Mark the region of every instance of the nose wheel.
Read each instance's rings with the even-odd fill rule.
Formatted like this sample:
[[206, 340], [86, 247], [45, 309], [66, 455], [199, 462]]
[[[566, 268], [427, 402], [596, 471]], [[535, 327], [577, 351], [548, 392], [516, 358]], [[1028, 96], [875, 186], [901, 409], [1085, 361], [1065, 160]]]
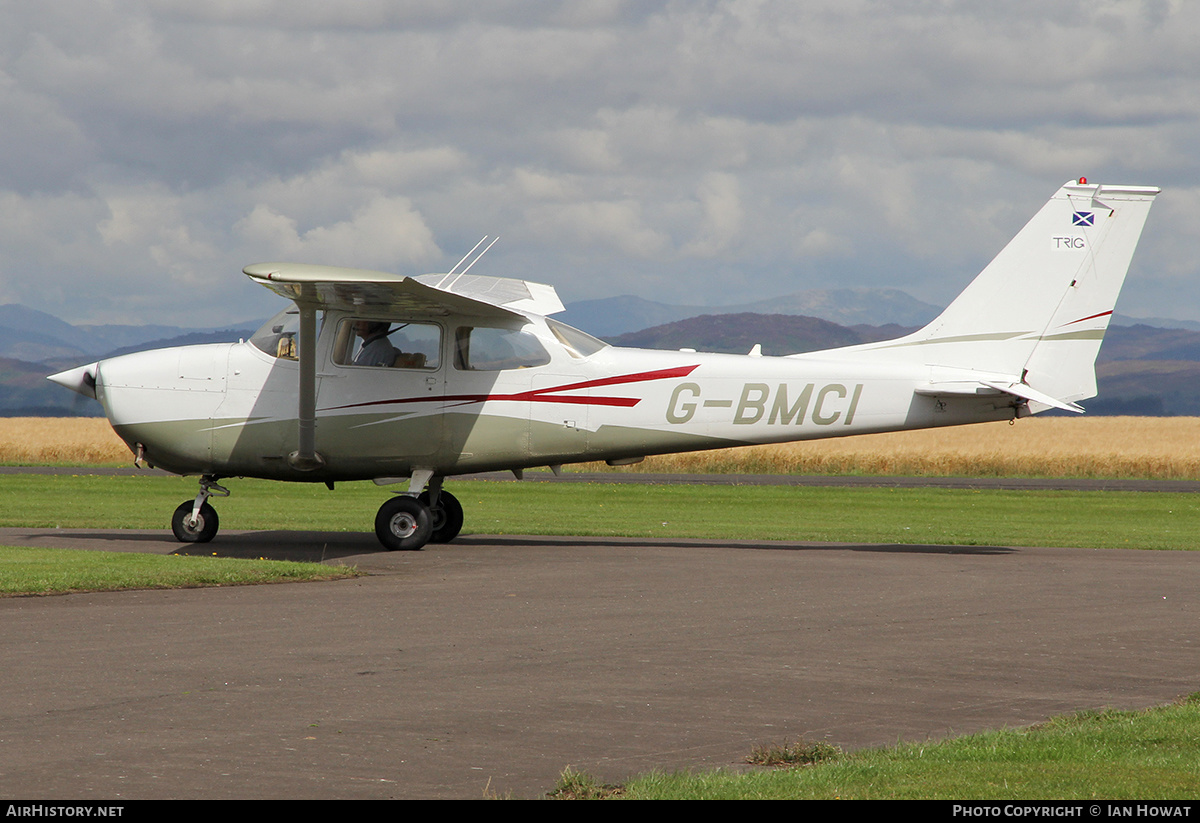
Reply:
[[186, 501], [179, 505], [172, 516], [172, 530], [177, 540], [184, 543], [205, 543], [211, 541], [219, 529], [219, 519], [216, 511], [207, 501], [211, 495], [229, 496], [229, 491], [217, 484], [215, 476], [205, 475], [200, 479], [200, 490], [195, 499]]
[[197, 514], [193, 517], [194, 501], [189, 500], [182, 503], [175, 511], [172, 517], [172, 530], [177, 540], [184, 543], [205, 543], [211, 541], [219, 529], [219, 520], [216, 510], [206, 502], [202, 504]]

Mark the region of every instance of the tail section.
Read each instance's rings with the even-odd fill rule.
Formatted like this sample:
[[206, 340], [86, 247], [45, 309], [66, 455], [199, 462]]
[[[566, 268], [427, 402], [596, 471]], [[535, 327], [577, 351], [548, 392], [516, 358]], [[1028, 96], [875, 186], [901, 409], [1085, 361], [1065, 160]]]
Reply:
[[1070, 210], [1070, 229], [1056, 245], [1070, 246], [1070, 252], [1080, 257], [1080, 264], [1039, 338], [1024, 368], [1026, 382], [1068, 402], [1096, 396], [1095, 361], [1151, 205], [1159, 188], [1071, 185], [1063, 187]]
[[858, 347], [866, 355], [931, 366], [931, 393], [969, 393], [986, 386], [1041, 404], [1080, 411], [1073, 401], [1096, 396], [1094, 362], [1157, 188], [1089, 184], [1082, 180], [1065, 184], [960, 295], [927, 327], [902, 339]]

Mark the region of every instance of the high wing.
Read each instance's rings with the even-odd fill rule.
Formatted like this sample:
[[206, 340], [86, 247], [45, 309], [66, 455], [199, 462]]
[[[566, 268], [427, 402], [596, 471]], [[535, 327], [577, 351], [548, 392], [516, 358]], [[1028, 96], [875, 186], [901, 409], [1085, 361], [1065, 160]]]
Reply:
[[500, 318], [520, 318], [525, 311], [545, 315], [565, 310], [552, 286], [511, 279], [454, 273], [424, 275], [416, 279], [387, 273], [321, 265], [288, 263], [260, 263], [244, 267], [244, 273], [253, 280], [295, 302], [300, 311], [298, 407], [297, 412], [298, 449], [289, 456], [290, 465], [305, 472], [319, 468], [325, 463], [315, 447], [316, 393], [316, 311], [326, 309], [383, 311], [401, 310], [415, 317], [443, 317], [453, 314]]
[[518, 317], [523, 312], [548, 315], [563, 311], [564, 307], [552, 286], [520, 280], [464, 274], [428, 274], [413, 278], [382, 272], [319, 265], [273, 262], [252, 264], [243, 270], [251, 279], [300, 305], [321, 309], [361, 310], [368, 307], [389, 310], [400, 310], [414, 316], [438, 317], [456, 314], [490, 317]]

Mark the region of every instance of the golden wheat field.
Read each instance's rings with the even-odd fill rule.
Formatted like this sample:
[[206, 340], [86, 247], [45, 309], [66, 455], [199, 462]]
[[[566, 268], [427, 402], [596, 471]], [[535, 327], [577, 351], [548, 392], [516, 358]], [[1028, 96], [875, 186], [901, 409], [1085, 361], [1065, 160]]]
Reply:
[[[779, 445], [750, 447], [656, 457], [620, 471], [680, 473], [750, 473], [993, 476], [1200, 478], [1200, 418], [1057, 417], [919, 431], [870, 435]], [[102, 418], [0, 418], [0, 465], [124, 465], [132, 463], [132, 454]], [[607, 469], [601, 464], [584, 464], [580, 470]]]
[[653, 457], [633, 467], [636, 471], [676, 473], [705, 472], [734, 473], [838, 474], [920, 476], [1142, 477], [1168, 479], [1200, 479], [1200, 418], [1171, 417], [1167, 418], [1117, 417], [1071, 418], [1026, 418], [1013, 424], [993, 423], [917, 431], [877, 434], [795, 443]]
[[82, 466], [131, 464], [133, 456], [127, 446], [117, 437], [105, 418], [17, 418], [0, 418], [0, 465], [75, 465]]

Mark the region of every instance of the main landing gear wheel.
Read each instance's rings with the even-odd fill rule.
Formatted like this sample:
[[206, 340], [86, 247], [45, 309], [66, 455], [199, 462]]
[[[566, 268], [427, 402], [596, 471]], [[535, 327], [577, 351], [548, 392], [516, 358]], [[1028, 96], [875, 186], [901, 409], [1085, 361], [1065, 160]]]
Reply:
[[429, 507], [415, 497], [408, 495], [398, 495], [386, 501], [380, 508], [375, 519], [376, 535], [383, 546], [390, 551], [414, 551], [422, 549], [430, 539], [433, 531], [432, 518]]
[[195, 500], [187, 500], [176, 509], [172, 517], [172, 530], [177, 540], [186, 543], [205, 543], [211, 541], [218, 531], [219, 525], [219, 519], [217, 513], [213, 507], [207, 503], [203, 503], [194, 522], [192, 516]]
[[[447, 543], [457, 537], [463, 525], [464, 517], [462, 506], [456, 497], [443, 489], [438, 495], [438, 502], [436, 506], [430, 508], [432, 523], [432, 530], [430, 541], [436, 543]], [[426, 491], [418, 495], [418, 500], [429, 507], [430, 493]]]

